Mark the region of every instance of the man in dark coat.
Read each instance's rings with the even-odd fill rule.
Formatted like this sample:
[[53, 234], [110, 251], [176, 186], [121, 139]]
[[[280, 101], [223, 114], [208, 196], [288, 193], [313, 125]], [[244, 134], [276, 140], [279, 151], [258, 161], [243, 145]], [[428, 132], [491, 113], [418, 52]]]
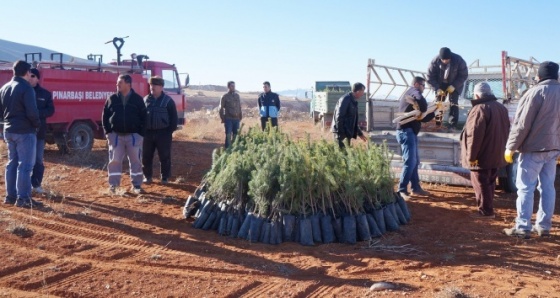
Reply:
[[344, 140], [347, 140], [349, 146], [352, 138], [356, 139], [358, 137], [364, 141], [368, 141], [362, 132], [358, 125], [358, 99], [362, 97], [365, 91], [365, 86], [361, 83], [355, 83], [351, 92], [348, 93], [339, 99], [335, 107], [332, 128], [331, 130], [334, 134], [334, 136], [337, 141], [340, 148], [345, 148]]
[[1, 115], [0, 120], [3, 124], [4, 139], [8, 146], [8, 155], [5, 173], [5, 183], [6, 191], [5, 204], [14, 204], [18, 207], [28, 208], [37, 207], [43, 204], [39, 202], [35, 201], [31, 198], [31, 175], [35, 161], [36, 145], [37, 138], [36, 133], [41, 123], [35, 97], [35, 93], [29, 82], [31, 65], [24, 61], [18, 59], [13, 66], [13, 71], [14, 77], [0, 89], [0, 109]]
[[259, 95], [258, 100], [259, 113], [261, 118], [261, 127], [264, 132], [267, 123], [270, 118], [272, 128], [278, 126], [278, 118], [280, 107], [280, 99], [277, 93], [272, 92], [270, 82], [266, 81], [263, 84], [263, 90], [264, 92]]
[[482, 82], [475, 85], [474, 90], [474, 97], [472, 103], [473, 107], [469, 112], [465, 126], [461, 134], [461, 156], [462, 164], [465, 168], [469, 168], [471, 172], [471, 180], [475, 193], [478, 208], [478, 212], [472, 216], [479, 218], [494, 218], [495, 216], [493, 205], [493, 200], [498, 169], [506, 165], [505, 159], [502, 158], [509, 131], [510, 124], [509, 120], [508, 111], [502, 104], [498, 102], [491, 89], [488, 83]]
[[436, 91], [436, 96], [444, 96], [449, 93], [450, 103], [448, 123], [450, 132], [455, 130], [457, 125], [459, 114], [458, 100], [463, 88], [463, 86], [468, 76], [468, 67], [462, 57], [457, 54], [451, 52], [450, 48], [442, 47], [439, 54], [431, 62], [428, 69], [427, 80], [428, 84]]
[[120, 186], [122, 170], [122, 162], [125, 156], [128, 156], [130, 167], [130, 176], [133, 188], [131, 189], [135, 194], [139, 194], [143, 192], [141, 185], [143, 181], [143, 175], [141, 159], [143, 144], [143, 137], [145, 132], [147, 112], [143, 98], [132, 89], [132, 77], [127, 74], [118, 76], [117, 85], [117, 92], [109, 97], [105, 103], [102, 116], [102, 123], [109, 147], [109, 162], [107, 166], [108, 170], [110, 189], [110, 193], [116, 194], [116, 188]]
[[34, 89], [36, 96], [37, 107], [39, 112], [39, 116], [41, 121], [41, 125], [37, 132], [36, 159], [31, 178], [32, 187], [34, 192], [39, 193], [43, 193], [42, 182], [45, 168], [43, 160], [45, 144], [45, 140], [47, 127], [46, 118], [51, 117], [55, 111], [51, 92], [40, 86], [39, 82], [40, 78], [40, 71], [36, 68], [32, 68], [29, 82]]

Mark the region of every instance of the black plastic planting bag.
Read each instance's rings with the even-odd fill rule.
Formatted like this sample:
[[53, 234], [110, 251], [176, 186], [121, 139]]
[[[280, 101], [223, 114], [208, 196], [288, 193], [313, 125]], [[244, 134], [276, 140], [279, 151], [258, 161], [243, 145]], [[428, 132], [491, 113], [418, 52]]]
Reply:
[[213, 224], [217, 218], [217, 214], [219, 211], [219, 209], [213, 209], [205, 222], [202, 227], [203, 230], [209, 230], [213, 225]]
[[292, 235], [294, 231], [296, 217], [294, 215], [286, 214], [284, 214], [282, 218], [283, 222], [283, 235], [284, 241], [294, 241]]
[[[230, 235], [231, 233], [232, 226], [233, 222], [234, 215], [233, 211], [230, 210], [227, 214], [226, 217], [226, 229], [225, 231], [226, 235]], [[237, 236], [236, 234], [235, 236]]]
[[206, 184], [202, 184], [196, 189], [194, 194], [195, 198], [200, 199], [201, 194], [206, 191]]
[[280, 219], [276, 221], [276, 230], [277, 238], [276, 243], [279, 244], [283, 242], [283, 225], [281, 220]]
[[356, 220], [355, 216], [351, 215], [345, 215], [343, 218], [343, 226], [342, 224], [343, 232], [344, 243], [355, 244], [357, 241], [357, 236], [356, 234], [357, 230], [356, 224]]
[[335, 236], [337, 241], [343, 244], [344, 240], [342, 228], [342, 220], [339, 216], [339, 218], [333, 218], [332, 220], [332, 224]]
[[308, 218], [301, 218], [299, 222], [300, 232], [300, 244], [304, 245], [305, 246], [313, 246], [314, 244], [313, 239], [312, 224], [310, 219]]
[[207, 220], [210, 215], [213, 205], [214, 207], [213, 201], [209, 200], [206, 200], [206, 202], [201, 210], [199, 215], [193, 224], [195, 228], [200, 229], [201, 229]]
[[395, 231], [400, 229], [399, 225], [395, 218], [394, 218], [390, 209], [388, 206], [387, 206], [382, 209], [383, 211], [385, 222], [386, 227], [387, 231]]
[[250, 225], [248, 240], [252, 242], [257, 242], [260, 240], [260, 236], [261, 230], [263, 223], [263, 219], [260, 217], [253, 214]]
[[398, 217], [396, 211], [395, 205], [396, 203], [394, 202], [387, 205], [387, 206], [391, 212], [392, 215], [396, 222], [399, 223]]
[[261, 235], [259, 241], [262, 243], [269, 244], [270, 242], [271, 223], [269, 222], [264, 222], [261, 229]]
[[233, 215], [232, 223], [231, 225], [230, 236], [234, 238], [238, 236], [239, 230], [240, 221], [240, 217], [236, 215]]
[[408, 223], [408, 222], [405, 217], [403, 213], [399, 204], [395, 202], [394, 205], [393, 203], [397, 215], [398, 221], [401, 225], [404, 225]]
[[300, 241], [301, 232], [300, 227], [300, 223], [301, 219], [300, 217], [296, 217], [295, 223], [294, 230], [292, 237], [293, 237], [294, 241], [295, 242], [299, 243]]
[[319, 214], [313, 214], [310, 218], [312, 227], [313, 241], [317, 243], [321, 243], [322, 242], [321, 227]]
[[383, 209], [375, 209], [373, 215], [376, 221], [377, 225], [379, 229], [382, 234], [385, 234], [387, 230], [386, 228]]
[[201, 204], [199, 209], [197, 211], [195, 215], [195, 217], [199, 217], [204, 207], [210, 200], [207, 199], [205, 194], [207, 193], [203, 192], [202, 192], [198, 198]]
[[366, 218], [368, 223], [371, 237], [375, 238], [377, 237], [381, 237], [382, 235], [381, 231], [379, 229], [375, 219], [373, 215], [369, 214], [366, 214]]
[[320, 218], [321, 229], [322, 241], [324, 243], [331, 243], [335, 241], [336, 239], [334, 233], [334, 231], [331, 220], [332, 220], [330, 215], [325, 215]]
[[251, 220], [253, 216], [252, 212], [248, 212], [247, 216], [245, 217], [237, 235], [237, 237], [242, 239], [246, 239], [249, 232], [250, 227], [251, 223]]
[[200, 205], [200, 202], [194, 197], [189, 195], [189, 196], [184, 206], [183, 212], [184, 218], [188, 218], [195, 214], [198, 209]]
[[269, 237], [267, 241], [267, 243], [275, 245], [275, 244], [279, 244], [277, 242], [277, 223], [276, 221], [272, 221], [271, 223], [270, 221], [270, 228]]
[[223, 236], [227, 235], [226, 228], [227, 230], [227, 216], [222, 216], [219, 222], [218, 233], [218, 234]]
[[369, 226], [366, 215], [364, 214], [359, 214], [355, 216], [356, 222], [356, 226], [357, 230], [358, 240], [363, 241], [368, 241], [372, 238], [371, 237]]
[[411, 214], [406, 202], [398, 193], [395, 193], [396, 200], [398, 205], [399, 205], [404, 216], [407, 222], [409, 222], [411, 219]]

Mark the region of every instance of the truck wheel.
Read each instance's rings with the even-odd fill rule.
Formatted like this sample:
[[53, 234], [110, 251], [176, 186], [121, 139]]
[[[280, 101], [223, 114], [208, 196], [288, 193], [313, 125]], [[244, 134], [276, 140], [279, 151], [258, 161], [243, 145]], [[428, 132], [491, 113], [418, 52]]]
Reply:
[[77, 122], [71, 126], [67, 136], [66, 142], [67, 148], [69, 152], [90, 152], [93, 146], [94, 138], [93, 131], [91, 127], [87, 123], [81, 122]]
[[506, 167], [506, 171], [507, 175], [506, 177], [500, 177], [499, 179], [499, 183], [502, 187], [505, 192], [510, 193], [515, 193], [517, 190], [516, 185], [516, 181], [518, 162], [517, 160], [518, 154], [514, 154], [514, 161], [512, 164], [508, 164]]

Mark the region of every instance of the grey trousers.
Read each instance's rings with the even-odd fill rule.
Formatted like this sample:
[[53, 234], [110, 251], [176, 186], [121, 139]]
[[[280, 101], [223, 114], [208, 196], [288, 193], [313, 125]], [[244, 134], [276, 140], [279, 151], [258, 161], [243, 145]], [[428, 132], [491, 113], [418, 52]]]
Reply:
[[119, 186], [120, 184], [122, 171], [122, 162], [125, 156], [128, 156], [131, 180], [133, 187], [140, 187], [142, 183], [143, 177], [142, 165], [141, 161], [143, 142], [143, 137], [136, 133], [130, 134], [119, 134], [112, 132], [107, 135], [107, 137], [109, 148], [108, 179], [111, 186]]

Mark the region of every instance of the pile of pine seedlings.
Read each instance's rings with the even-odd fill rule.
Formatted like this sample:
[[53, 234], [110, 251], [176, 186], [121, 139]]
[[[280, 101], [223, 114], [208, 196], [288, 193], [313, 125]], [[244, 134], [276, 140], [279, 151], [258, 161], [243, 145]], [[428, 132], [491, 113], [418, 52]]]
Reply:
[[287, 241], [298, 242], [303, 245], [338, 242], [354, 244], [358, 241], [366, 241], [390, 231], [398, 230], [399, 226], [409, 222], [410, 214], [405, 202], [393, 189], [394, 182], [390, 172], [391, 155], [385, 144], [370, 144], [362, 147], [352, 147], [341, 150], [335, 142], [319, 141], [292, 141], [288, 135], [275, 128], [263, 130], [254, 126], [245, 133], [240, 133], [227, 151], [222, 148], [214, 150], [212, 166], [193, 196], [188, 198], [183, 211], [185, 219], [195, 215], [194, 228], [206, 230], [217, 230], [219, 234], [245, 239], [254, 242], [277, 244]]

